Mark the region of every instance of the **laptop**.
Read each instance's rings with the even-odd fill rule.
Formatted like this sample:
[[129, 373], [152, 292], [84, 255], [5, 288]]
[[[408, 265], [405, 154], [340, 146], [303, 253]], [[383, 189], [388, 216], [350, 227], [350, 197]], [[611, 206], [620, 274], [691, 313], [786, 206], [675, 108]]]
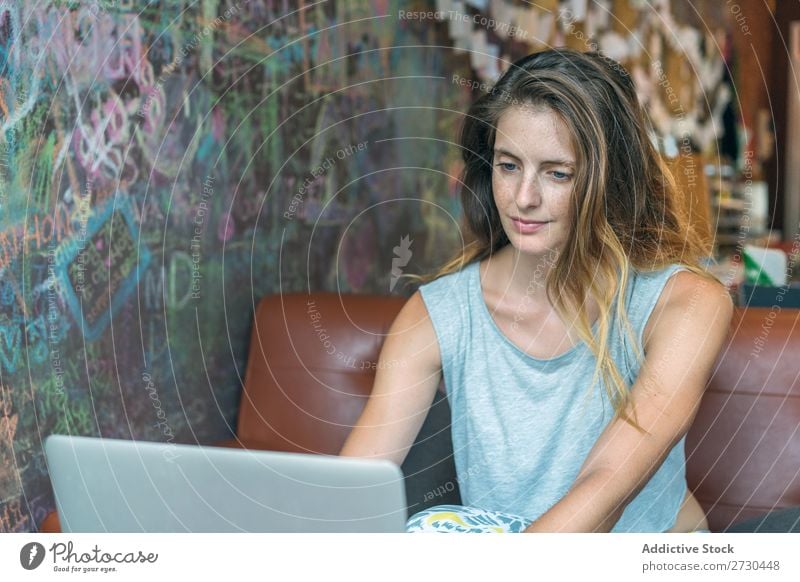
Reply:
[[294, 453], [273, 452], [74, 436], [52, 435], [45, 440], [45, 451], [62, 531], [67, 532], [348, 532], [353, 533], [404, 532], [407, 515], [403, 476], [398, 466], [390, 461]]

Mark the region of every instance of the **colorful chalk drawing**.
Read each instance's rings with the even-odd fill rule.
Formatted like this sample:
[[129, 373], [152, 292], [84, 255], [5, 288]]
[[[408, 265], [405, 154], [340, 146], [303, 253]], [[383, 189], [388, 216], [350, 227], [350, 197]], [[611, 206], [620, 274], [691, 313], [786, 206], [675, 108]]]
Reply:
[[113, 315], [135, 289], [150, 260], [150, 253], [145, 246], [137, 245], [138, 229], [131, 215], [127, 196], [122, 194], [110, 200], [88, 220], [85, 232], [60, 248], [57, 259], [60, 277], [73, 317], [78, 321], [87, 341], [93, 341], [99, 338]]

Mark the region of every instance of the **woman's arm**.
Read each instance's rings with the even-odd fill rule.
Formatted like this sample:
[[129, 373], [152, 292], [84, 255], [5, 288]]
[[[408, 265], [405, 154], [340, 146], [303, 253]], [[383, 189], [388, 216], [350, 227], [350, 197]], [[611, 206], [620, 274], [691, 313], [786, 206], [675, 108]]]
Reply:
[[635, 497], [661, 465], [669, 452], [688, 431], [694, 418], [717, 356], [727, 336], [733, 311], [731, 299], [723, 286], [690, 272], [677, 272], [668, 282], [645, 328], [645, 360], [630, 393], [638, 422], [649, 434], [642, 434], [619, 417], [611, 421], [592, 448], [573, 485], [564, 497], [529, 526], [524, 532], [608, 532], [613, 528], [627, 505]]
[[441, 379], [441, 360], [437, 337], [420, 293], [416, 292], [403, 307], [390, 328], [381, 350], [372, 392], [366, 406], [340, 452], [340, 456], [348, 456], [387, 459], [401, 465], [421, 428]]

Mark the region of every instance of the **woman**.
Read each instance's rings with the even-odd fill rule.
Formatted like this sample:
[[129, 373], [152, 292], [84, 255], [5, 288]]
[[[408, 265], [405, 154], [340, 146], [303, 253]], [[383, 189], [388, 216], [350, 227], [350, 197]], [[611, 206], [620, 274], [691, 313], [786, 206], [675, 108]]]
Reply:
[[422, 424], [443, 375], [450, 405], [455, 462], [464, 506], [437, 506], [416, 514], [408, 522], [408, 531], [618, 532], [702, 531], [708, 527], [704, 514], [686, 486], [684, 442], [717, 355], [727, 335], [733, 306], [725, 288], [697, 265], [707, 250], [677, 211], [675, 183], [652, 145], [632, 82], [620, 65], [601, 55], [558, 49], [529, 55], [511, 66], [489, 94], [476, 99], [466, 117], [460, 138], [465, 164], [462, 199], [467, 224], [477, 239], [410, 298], [390, 328], [379, 359], [398, 365], [378, 366], [373, 393], [340, 454], [403, 461]]

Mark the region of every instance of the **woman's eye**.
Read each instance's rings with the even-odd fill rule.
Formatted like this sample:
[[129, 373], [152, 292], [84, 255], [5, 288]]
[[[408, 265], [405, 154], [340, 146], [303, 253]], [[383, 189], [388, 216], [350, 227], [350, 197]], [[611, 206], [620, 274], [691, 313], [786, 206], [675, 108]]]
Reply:
[[516, 165], [512, 163], [502, 162], [496, 165], [500, 167], [505, 171], [510, 172], [514, 170], [516, 167]]
[[558, 181], [566, 181], [570, 179], [571, 179], [572, 175], [568, 173], [559, 171], [554, 171], [550, 174]]

